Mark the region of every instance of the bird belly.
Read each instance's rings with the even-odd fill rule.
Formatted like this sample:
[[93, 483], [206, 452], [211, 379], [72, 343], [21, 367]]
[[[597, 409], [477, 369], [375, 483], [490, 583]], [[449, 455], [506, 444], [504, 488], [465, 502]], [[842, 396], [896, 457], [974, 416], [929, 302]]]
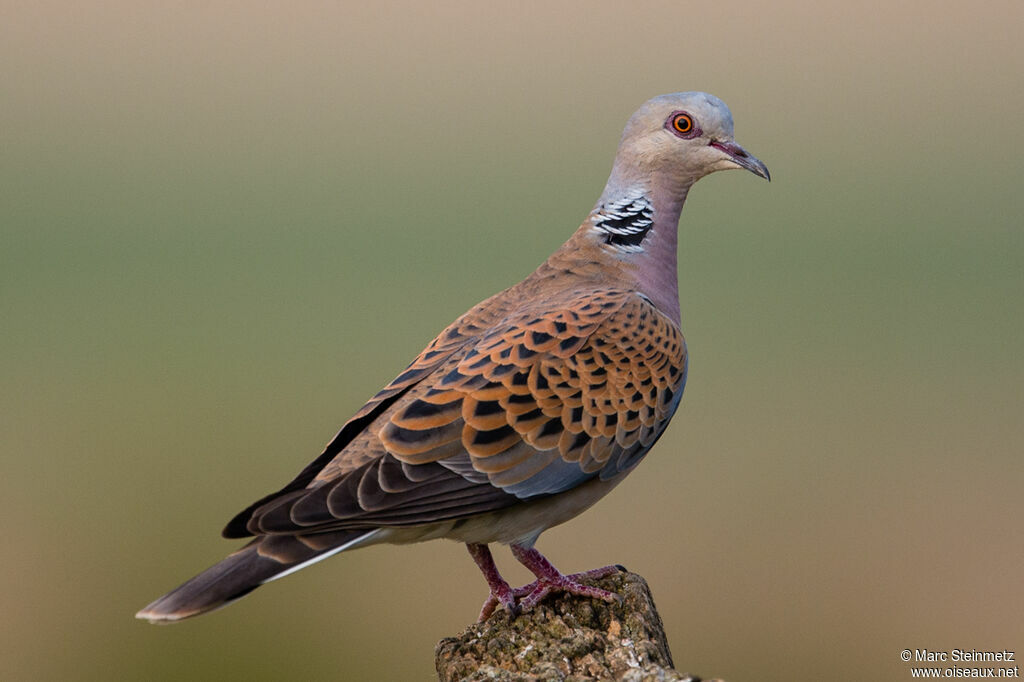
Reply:
[[620, 475], [607, 481], [596, 477], [570, 490], [534, 501], [526, 501], [501, 510], [450, 522], [448, 529], [434, 537], [442, 537], [466, 543], [487, 544], [496, 542], [506, 544], [514, 543], [530, 546], [543, 531], [572, 519], [587, 509], [610, 491], [625, 475]]

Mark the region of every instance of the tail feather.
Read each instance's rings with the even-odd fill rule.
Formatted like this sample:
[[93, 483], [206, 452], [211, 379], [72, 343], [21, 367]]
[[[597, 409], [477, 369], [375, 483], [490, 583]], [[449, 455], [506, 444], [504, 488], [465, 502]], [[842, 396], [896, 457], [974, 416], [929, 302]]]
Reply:
[[261, 536], [219, 562], [153, 602], [137, 613], [135, 617], [155, 623], [174, 622], [220, 608], [244, 596], [261, 585], [289, 574], [330, 556], [368, 541], [375, 532], [362, 530], [320, 534], [307, 536]]

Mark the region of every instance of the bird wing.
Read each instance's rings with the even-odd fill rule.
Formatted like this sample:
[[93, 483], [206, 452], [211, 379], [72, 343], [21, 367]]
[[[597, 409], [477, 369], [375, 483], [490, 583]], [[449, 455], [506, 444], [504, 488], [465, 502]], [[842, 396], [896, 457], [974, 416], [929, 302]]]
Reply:
[[393, 380], [369, 400], [346, 422], [320, 455], [284, 487], [254, 502], [233, 517], [221, 532], [224, 538], [240, 538], [252, 536], [253, 532], [248, 529], [248, 524], [256, 510], [305, 488], [326, 470], [335, 478], [358, 468], [374, 458], [365, 447], [348, 447], [360, 437], [371, 423], [414, 386], [432, 372], [453, 354], [496, 321], [508, 314], [512, 304], [507, 290], [482, 301], [458, 318], [432, 340], [422, 352]]
[[655, 442], [677, 406], [685, 380], [687, 350], [679, 329], [644, 297], [631, 290], [607, 288], [526, 303], [505, 295], [478, 315], [466, 315], [446, 330], [400, 375], [348, 422], [322, 457], [284, 489], [256, 503], [233, 521], [237, 534], [304, 533], [386, 526], [405, 526], [466, 517], [507, 507], [520, 501], [564, 492], [596, 476], [608, 479], [631, 468]]

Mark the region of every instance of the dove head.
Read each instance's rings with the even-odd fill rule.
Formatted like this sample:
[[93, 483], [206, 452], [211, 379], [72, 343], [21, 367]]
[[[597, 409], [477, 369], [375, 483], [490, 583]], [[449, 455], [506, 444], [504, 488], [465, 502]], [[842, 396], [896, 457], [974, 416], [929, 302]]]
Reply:
[[640, 188], [650, 190], [654, 184], [664, 191], [684, 196], [689, 187], [700, 178], [715, 171], [742, 168], [766, 179], [771, 179], [765, 165], [734, 141], [732, 116], [726, 104], [713, 95], [701, 92], [686, 92], [662, 95], [647, 101], [630, 118], [624, 130], [607, 190], [617, 193]]

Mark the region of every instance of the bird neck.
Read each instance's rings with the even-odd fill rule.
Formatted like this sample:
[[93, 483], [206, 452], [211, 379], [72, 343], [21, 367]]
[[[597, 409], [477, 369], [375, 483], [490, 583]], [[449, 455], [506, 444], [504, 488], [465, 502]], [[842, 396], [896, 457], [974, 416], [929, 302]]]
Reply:
[[685, 198], [685, 193], [677, 200], [661, 200], [657, 197], [651, 198], [654, 205], [654, 224], [642, 251], [633, 258], [639, 290], [651, 299], [655, 306], [679, 325], [681, 318], [678, 287], [677, 251], [679, 219]]
[[680, 318], [678, 291], [677, 258], [678, 225], [681, 211], [691, 184], [649, 182], [644, 184], [636, 183], [624, 187], [613, 184], [614, 175], [582, 228], [589, 226], [601, 241], [601, 249], [609, 259], [617, 264], [625, 276], [632, 280], [638, 291], [648, 297], [658, 309], [679, 324]]
[[633, 289], [644, 295], [663, 313], [678, 325], [680, 321], [677, 276], [677, 236], [680, 213], [691, 183], [683, 186], [676, 184], [661, 187], [655, 183], [616, 185], [610, 182], [592, 211], [572, 237], [529, 277], [517, 286], [540, 291], [556, 282], [561, 286], [581, 287], [581, 280], [594, 287], [615, 286]]

